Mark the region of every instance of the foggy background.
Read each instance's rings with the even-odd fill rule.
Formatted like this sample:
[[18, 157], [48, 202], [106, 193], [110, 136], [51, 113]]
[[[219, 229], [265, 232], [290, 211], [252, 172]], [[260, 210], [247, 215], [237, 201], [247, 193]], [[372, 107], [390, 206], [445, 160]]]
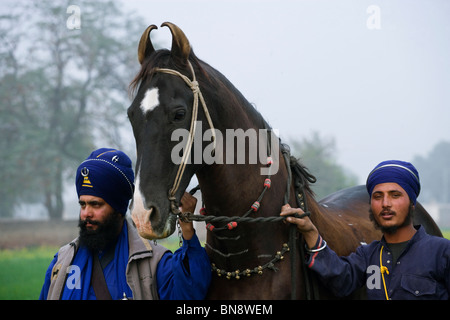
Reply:
[[[280, 133], [283, 138], [304, 136], [316, 131], [335, 138], [337, 146], [336, 160], [357, 174], [359, 183], [364, 183], [368, 173], [379, 162], [389, 159], [402, 159], [410, 162], [415, 155], [426, 155], [438, 141], [450, 139], [450, 58], [450, 3], [446, 1], [202, 1], [136, 1], [126, 1], [126, 6], [138, 10], [148, 23], [159, 25], [166, 20], [177, 24], [186, 34], [198, 57], [212, 65], [227, 77]], [[161, 28], [151, 34], [165, 47], [171, 48], [171, 36], [167, 28]]]
[[[76, 166], [95, 148], [104, 146], [122, 148], [134, 159], [135, 147], [131, 128], [126, 117], [126, 110], [131, 102], [127, 94], [127, 86], [139, 68], [137, 57], [137, 44], [142, 33], [148, 25], [169, 21], [178, 25], [187, 36], [197, 56], [224, 74], [258, 110], [274, 129], [278, 129], [283, 141], [297, 145], [304, 141], [317, 141], [332, 147], [326, 158], [352, 177], [352, 184], [364, 184], [368, 173], [379, 162], [389, 159], [411, 161], [418, 169], [422, 179], [422, 191], [438, 186], [437, 191], [422, 193], [418, 200], [430, 203], [426, 208], [442, 222], [441, 216], [450, 216], [450, 165], [450, 107], [450, 2], [445, 0], [377, 1], [354, 0], [292, 1], [267, 0], [211, 1], [202, 0], [176, 1], [102, 1], [97, 12], [82, 1], [51, 1], [61, 7], [49, 30], [61, 35], [64, 42], [87, 36], [91, 16], [98, 15], [93, 21], [99, 24], [97, 30], [120, 38], [126, 46], [103, 55], [109, 70], [118, 74], [98, 72], [96, 86], [109, 75], [112, 81], [90, 92], [86, 110], [98, 110], [103, 104], [115, 107], [111, 126], [93, 129], [82, 145], [71, 147], [61, 172], [65, 218], [78, 218], [76, 193], [73, 184]], [[34, 47], [46, 40], [53, 44], [51, 35], [47, 39], [39, 27], [26, 30], [26, 23], [51, 20], [37, 10], [30, 8], [25, 22], [16, 22], [12, 18], [2, 25], [1, 79], [0, 86], [11, 85], [10, 74], [21, 75], [20, 68], [11, 64], [10, 56], [14, 53], [21, 66], [32, 66], [35, 72], [58, 62], [48, 58], [45, 50], [37, 52]], [[41, 178], [28, 194], [11, 198], [7, 216], [25, 218], [49, 218], [43, 206], [44, 197], [32, 197], [40, 188]], [[16, 142], [5, 135], [11, 133], [11, 119], [14, 98], [5, 94], [1, 100], [2, 158], [9, 157]], [[90, 73], [79, 68], [87, 63], [68, 57], [66, 77], [74, 80], [72, 102], [82, 95], [79, 84]], [[19, 165], [16, 159], [0, 167], [0, 188], [4, 191], [17, 180], [12, 173]], [[168, 28], [160, 28], [151, 35], [156, 48], [170, 48], [172, 39]], [[1, 18], [13, 14], [24, 17], [15, 4], [32, 2], [1, 1], [0, 12]], [[74, 11], [65, 11], [72, 4], [80, 8], [79, 29], [71, 19]], [[57, 71], [50, 71], [48, 81], [43, 78], [36, 83], [51, 85]], [[126, 49], [130, 51], [121, 59], [109, 61], [109, 57]], [[94, 127], [88, 118], [77, 135]], [[28, 178], [41, 171], [42, 166], [32, 169]], [[22, 40], [14, 51], [12, 38]], [[61, 126], [60, 136], [67, 135], [67, 126]], [[6, 194], [19, 195], [20, 187]], [[21, 165], [31, 168], [31, 160]], [[101, 123], [103, 117], [97, 117], [94, 123]], [[35, 149], [36, 155], [43, 151], [43, 147]], [[118, 61], [124, 62], [119, 73]], [[25, 148], [18, 150], [29, 157]], [[69, 101], [65, 108], [73, 111]], [[114, 6], [119, 11], [105, 10]], [[16, 129], [20, 137], [21, 123]]]

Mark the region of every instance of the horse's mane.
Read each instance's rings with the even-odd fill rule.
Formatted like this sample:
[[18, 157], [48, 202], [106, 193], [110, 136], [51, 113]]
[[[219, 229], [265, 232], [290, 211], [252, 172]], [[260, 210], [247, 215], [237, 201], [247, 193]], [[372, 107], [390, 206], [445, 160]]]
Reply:
[[[228, 104], [231, 105], [244, 105], [247, 113], [250, 113], [252, 117], [258, 121], [260, 126], [271, 130], [269, 125], [262, 116], [255, 108], [225, 76], [217, 70], [205, 62], [200, 60], [191, 50], [189, 59], [197, 75], [197, 79], [202, 89], [214, 96], [213, 100], [221, 101], [222, 97], [217, 96], [219, 92], [224, 90], [229, 93], [226, 98], [231, 99]], [[147, 80], [147, 78], [152, 76], [154, 68], [169, 68], [177, 70], [183, 70], [187, 67], [181, 65], [172, 59], [170, 50], [162, 50], [154, 51], [151, 56], [146, 58], [143, 63], [140, 70], [130, 84], [129, 89], [130, 96], [136, 92], [141, 83]], [[316, 182], [316, 179], [302, 163], [300, 160], [290, 155], [290, 147], [286, 144], [280, 142], [280, 152], [287, 152], [290, 156], [290, 163], [293, 181], [296, 188], [300, 187], [307, 191], [312, 195], [315, 193], [311, 190], [310, 184]], [[185, 74], [190, 78], [191, 74]]]
[[[152, 77], [154, 68], [165, 68], [177, 70], [184, 74], [192, 80], [192, 75], [186, 71], [188, 69], [186, 64], [182, 64], [171, 56], [171, 52], [166, 49], [162, 49], [153, 52], [150, 56], [145, 59], [141, 66], [140, 70], [132, 81], [129, 86], [130, 93], [134, 93], [138, 88], [142, 82], [146, 81], [148, 77]], [[198, 76], [197, 79], [201, 85], [202, 88], [210, 82], [209, 86], [219, 86], [227, 79], [215, 69], [206, 63], [202, 61], [196, 56], [192, 50], [189, 56], [189, 60], [193, 66], [195, 71]], [[206, 79], [207, 81], [202, 81], [202, 79]]]
[[140, 70], [136, 75], [132, 81], [129, 86], [129, 94], [132, 95], [134, 94], [142, 82], [144, 81], [151, 75], [154, 68], [165, 68], [169, 67], [167, 64], [170, 59], [170, 50], [158, 50], [153, 52], [151, 56], [146, 58], [143, 62]]
[[292, 180], [294, 184], [294, 189], [302, 189], [314, 196], [314, 193], [311, 188], [310, 184], [316, 182], [316, 177], [309, 172], [308, 168], [301, 163], [300, 159], [295, 158], [294, 156], [290, 155], [290, 147], [284, 143], [280, 143], [280, 150], [282, 154], [285, 153], [289, 154], [290, 167], [292, 176]]

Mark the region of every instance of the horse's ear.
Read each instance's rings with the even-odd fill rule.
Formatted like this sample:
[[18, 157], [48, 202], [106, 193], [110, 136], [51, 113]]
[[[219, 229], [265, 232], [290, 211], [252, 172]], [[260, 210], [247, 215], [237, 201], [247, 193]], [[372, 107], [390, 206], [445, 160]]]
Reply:
[[179, 27], [174, 24], [169, 22], [165, 22], [160, 26], [167, 26], [170, 30], [172, 34], [172, 43], [171, 52], [173, 57], [177, 59], [181, 59], [185, 64], [188, 60], [188, 58], [191, 51], [191, 47], [189, 41], [184, 33]]
[[155, 51], [150, 39], [150, 33], [153, 29], [157, 29], [157, 25], [150, 25], [144, 32], [141, 37], [138, 48], [138, 59], [140, 64], [142, 64], [145, 58]]

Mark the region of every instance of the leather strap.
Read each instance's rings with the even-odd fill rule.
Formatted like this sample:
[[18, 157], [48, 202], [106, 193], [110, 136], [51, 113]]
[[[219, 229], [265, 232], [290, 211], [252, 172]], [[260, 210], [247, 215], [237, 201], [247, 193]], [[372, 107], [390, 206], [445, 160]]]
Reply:
[[93, 270], [91, 278], [91, 284], [94, 290], [97, 300], [112, 300], [112, 298], [108, 289], [107, 286], [104, 276], [102, 266], [101, 268], [100, 262], [98, 258], [98, 255], [94, 253], [93, 256]]

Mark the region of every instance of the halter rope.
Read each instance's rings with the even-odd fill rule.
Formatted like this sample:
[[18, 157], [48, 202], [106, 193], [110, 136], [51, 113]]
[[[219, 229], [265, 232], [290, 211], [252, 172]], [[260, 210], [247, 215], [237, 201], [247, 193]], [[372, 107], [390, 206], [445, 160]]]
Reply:
[[177, 173], [173, 185], [169, 190], [168, 195], [169, 200], [171, 203], [171, 211], [175, 214], [180, 214], [180, 211], [175, 203], [175, 195], [180, 185], [187, 162], [188, 158], [190, 155], [194, 139], [196, 128], [196, 124], [198, 113], [198, 103], [199, 99], [212, 132], [213, 146], [213, 150], [215, 150], [216, 144], [216, 139], [215, 130], [206, 104], [198, 84], [192, 64], [188, 60], [188, 65], [191, 71], [193, 80], [192, 81], [186, 76], [175, 70], [164, 68], [156, 68], [152, 71], [174, 75], [179, 77], [189, 86], [193, 93], [193, 106], [189, 134], [186, 148], [177, 171]]

